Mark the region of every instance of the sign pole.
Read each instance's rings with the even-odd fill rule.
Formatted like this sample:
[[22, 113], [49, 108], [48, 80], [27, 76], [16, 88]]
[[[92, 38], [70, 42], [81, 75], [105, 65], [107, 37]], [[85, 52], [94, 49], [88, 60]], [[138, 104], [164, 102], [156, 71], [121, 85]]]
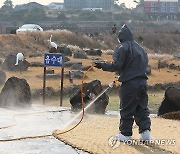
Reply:
[[63, 91], [64, 77], [64, 56], [62, 56], [62, 63], [61, 76], [61, 84], [60, 97], [60, 107], [62, 107], [63, 103]]
[[61, 76], [61, 83], [60, 88], [61, 86], [60, 95], [60, 106], [62, 106], [63, 98], [63, 84], [64, 80], [63, 82], [64, 78], [64, 59], [63, 54], [51, 54], [45, 53], [44, 56], [44, 73], [43, 88], [43, 104], [45, 104], [45, 93], [46, 95], [45, 91], [46, 93], [45, 87], [46, 89], [46, 68], [47, 66], [51, 66], [62, 67]]
[[44, 67], [44, 71], [43, 84], [43, 105], [45, 105], [45, 101], [46, 87], [46, 66]]

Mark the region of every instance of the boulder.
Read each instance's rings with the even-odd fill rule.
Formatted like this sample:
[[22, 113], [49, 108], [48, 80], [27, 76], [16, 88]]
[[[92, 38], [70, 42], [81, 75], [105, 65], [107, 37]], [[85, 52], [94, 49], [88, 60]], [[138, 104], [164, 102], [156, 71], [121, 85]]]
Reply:
[[54, 70], [50, 69], [48, 69], [47, 71], [46, 69], [46, 74], [55, 74]]
[[73, 56], [75, 58], [83, 59], [87, 59], [87, 54], [84, 52], [75, 52]]
[[160, 116], [162, 117], [162, 118], [176, 120], [180, 120], [180, 111], [176, 111], [178, 112], [172, 112], [166, 113]]
[[6, 82], [1, 92], [0, 97], [0, 107], [30, 107], [31, 105], [31, 92], [30, 87], [26, 80], [25, 79], [21, 79], [16, 77], [10, 77]]
[[[95, 80], [89, 83], [85, 83], [83, 86], [84, 92], [83, 90], [84, 96], [84, 102], [86, 107], [90, 102], [91, 102], [102, 92], [102, 88], [101, 83], [99, 80]], [[87, 110], [87, 112], [94, 113], [104, 114], [107, 106], [109, 102], [109, 98], [107, 94], [105, 93], [97, 99]], [[77, 111], [81, 110], [82, 106], [81, 97], [81, 92], [80, 88], [74, 92], [70, 97], [70, 101], [71, 107], [73, 111]]]
[[174, 87], [170, 87], [165, 91], [165, 95], [164, 99], [161, 104], [158, 110], [158, 114], [159, 116], [167, 113], [173, 112], [180, 111], [180, 89]]
[[[82, 69], [82, 71], [86, 71], [92, 66], [83, 66]], [[94, 71], [93, 68], [89, 71]]]
[[89, 49], [85, 51], [87, 54], [87, 55], [96, 56], [101, 56], [102, 55], [102, 51], [99, 49]]
[[56, 47], [52, 47], [49, 49], [49, 53], [58, 53], [59, 52], [58, 49], [54, 48]]
[[66, 62], [70, 61], [70, 58], [66, 57], [64, 57], [64, 62]]
[[6, 73], [0, 69], [0, 85], [3, 85], [5, 83], [6, 79]]
[[171, 69], [178, 70], [180, 71], [180, 66], [176, 65], [173, 63], [171, 64], [169, 64], [169, 68]]
[[103, 59], [95, 57], [91, 57], [88, 59], [95, 61], [101, 61]]
[[[46, 74], [46, 78], [47, 80], [50, 79], [56, 79], [54, 80], [59, 79], [60, 79], [61, 76], [58, 74]], [[44, 77], [43, 73], [42, 75], [38, 75], [37, 77], [43, 79]]]
[[20, 60], [18, 65], [14, 65], [16, 64], [16, 55], [14, 54], [9, 54], [6, 58], [2, 66], [3, 71], [4, 70], [11, 71], [27, 71], [29, 66], [30, 66], [30, 63], [29, 62], [25, 60], [21, 61]]
[[82, 70], [82, 64], [75, 64], [71, 66], [70, 69], [73, 70]]
[[79, 64], [82, 65], [82, 62], [73, 61], [69, 61], [64, 63], [64, 67], [70, 67], [75, 64]]
[[159, 67], [158, 65], [159, 68], [164, 68], [168, 67], [168, 63], [165, 61], [159, 61], [159, 65], [158, 63]]
[[58, 53], [61, 53], [65, 55], [66, 56], [72, 56], [72, 50], [71, 52], [70, 48], [66, 47], [68, 46], [63, 44], [59, 46], [58, 47], [57, 49]]
[[[71, 73], [71, 77], [74, 79], [82, 79], [84, 75], [85, 74], [81, 71], [77, 70], [78, 71], [74, 70], [72, 71], [70, 71]], [[69, 72], [67, 74], [67, 71], [65, 74], [64, 72], [64, 76], [67, 78], [70, 78], [69, 73]]]

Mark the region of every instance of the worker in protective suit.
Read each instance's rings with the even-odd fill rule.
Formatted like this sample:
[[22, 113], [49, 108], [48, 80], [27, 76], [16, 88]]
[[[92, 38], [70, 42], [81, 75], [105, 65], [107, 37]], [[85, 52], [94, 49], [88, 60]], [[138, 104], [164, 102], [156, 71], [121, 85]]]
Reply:
[[119, 129], [120, 133], [116, 136], [119, 141], [126, 141], [131, 140], [132, 132], [132, 128], [134, 120], [139, 127], [140, 139], [144, 141], [148, 141], [152, 139], [150, 135], [150, 130], [151, 122], [149, 116], [148, 102], [147, 87], [147, 81], [146, 68], [148, 65], [148, 58], [147, 54], [144, 50], [138, 43], [133, 40], [133, 36], [131, 32], [127, 26], [123, 25], [118, 35], [118, 39], [120, 44], [115, 50], [113, 56], [113, 62], [111, 63], [99, 62], [95, 62], [97, 68], [101, 69], [105, 71], [117, 72], [120, 76], [118, 80], [122, 83], [119, 89], [120, 103], [120, 116], [121, 116]]

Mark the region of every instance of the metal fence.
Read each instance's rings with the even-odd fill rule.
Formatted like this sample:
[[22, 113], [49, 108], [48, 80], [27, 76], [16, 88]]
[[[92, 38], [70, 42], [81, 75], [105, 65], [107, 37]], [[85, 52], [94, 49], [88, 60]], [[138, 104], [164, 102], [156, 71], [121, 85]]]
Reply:
[[[43, 31], [50, 30], [64, 30], [64, 29], [77, 33], [91, 34], [106, 33], [112, 33], [112, 27], [110, 26], [62, 26], [56, 25], [54, 26], [43, 26], [41, 27], [45, 30]], [[169, 27], [165, 28], [147, 27], [131, 27], [131, 29], [132, 31], [137, 33], [150, 32], [158, 32], [163, 33], [161, 32], [168, 33], [173, 33], [180, 34], [180, 28], [178, 29], [173, 29]], [[0, 27], [0, 34], [15, 34], [18, 27]], [[121, 29], [119, 28], [121, 27], [117, 27], [117, 30]]]
[[17, 27], [0, 27], [0, 34], [16, 34], [16, 31]]

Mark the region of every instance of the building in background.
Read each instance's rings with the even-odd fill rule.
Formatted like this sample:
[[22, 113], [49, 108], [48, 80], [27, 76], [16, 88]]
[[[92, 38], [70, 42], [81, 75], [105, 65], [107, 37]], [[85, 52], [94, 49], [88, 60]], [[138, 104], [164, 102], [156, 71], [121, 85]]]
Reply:
[[83, 9], [87, 8], [85, 9], [101, 8], [104, 10], [112, 10], [114, 7], [114, 0], [64, 0], [64, 3], [65, 9]]
[[178, 0], [144, 0], [144, 12], [152, 19], [158, 19], [156, 20], [161, 19], [172, 20], [176, 20], [177, 18], [177, 16], [179, 8], [179, 4]]

